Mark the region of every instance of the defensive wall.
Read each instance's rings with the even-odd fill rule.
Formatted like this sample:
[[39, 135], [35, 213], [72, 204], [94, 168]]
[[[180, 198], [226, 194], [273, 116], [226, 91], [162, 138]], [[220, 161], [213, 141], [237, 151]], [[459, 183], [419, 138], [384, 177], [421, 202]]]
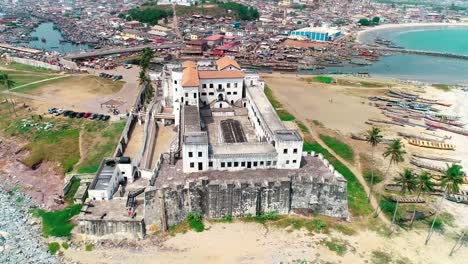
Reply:
[[304, 154], [302, 167], [297, 170], [280, 170], [276, 169], [250, 170], [245, 170], [237, 172], [225, 172], [215, 171], [199, 173], [177, 174], [178, 168], [166, 163], [162, 164], [154, 186], [147, 189], [145, 193], [144, 219], [147, 226], [153, 225], [164, 231], [186, 219], [189, 212], [197, 212], [210, 219], [219, 219], [229, 215], [236, 217], [242, 217], [248, 215], [257, 215], [268, 212], [275, 212], [279, 214], [287, 214], [294, 213], [307, 214], [316, 213], [342, 219], [348, 219], [347, 183], [343, 176], [337, 172], [322, 156], [313, 154]]

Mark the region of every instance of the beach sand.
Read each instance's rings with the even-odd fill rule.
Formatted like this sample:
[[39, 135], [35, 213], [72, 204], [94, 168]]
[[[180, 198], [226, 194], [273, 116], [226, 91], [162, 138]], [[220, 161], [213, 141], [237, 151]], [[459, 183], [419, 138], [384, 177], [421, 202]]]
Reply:
[[403, 28], [402, 29], [408, 28], [407, 29], [415, 28], [428, 27], [445, 27], [443, 26], [452, 27], [458, 27], [462, 26], [467, 27], [468, 23], [407, 23], [405, 24], [383, 24], [378, 26], [367, 28], [361, 31], [357, 32], [356, 38], [357, 42], [363, 43], [364, 37], [370, 33], [381, 31], [384, 30]]
[[[377, 263], [372, 260], [376, 252], [385, 253], [394, 261], [403, 261], [391, 263], [424, 263], [428, 264], [445, 263], [464, 263], [468, 257], [468, 251], [465, 247], [456, 252], [453, 257], [447, 257], [455, 241], [435, 232], [428, 246], [423, 246], [427, 234], [425, 230], [406, 232], [394, 235], [390, 238], [380, 235], [374, 231], [364, 230], [355, 235], [349, 236], [334, 232], [330, 234], [310, 234], [304, 230], [279, 229], [254, 223], [233, 222], [235, 223], [218, 223], [208, 226], [209, 230], [199, 233], [192, 231], [172, 237], [156, 245], [146, 245], [139, 249], [125, 248], [98, 248], [90, 252], [86, 252], [82, 249], [72, 248], [63, 252], [67, 263], [78, 261], [82, 263], [137, 263], [141, 264], [158, 263], [247, 263], [251, 264], [260, 263], [300, 263], [305, 260], [315, 263]], [[341, 256], [327, 248], [324, 242], [332, 239], [346, 246], [346, 252]]]

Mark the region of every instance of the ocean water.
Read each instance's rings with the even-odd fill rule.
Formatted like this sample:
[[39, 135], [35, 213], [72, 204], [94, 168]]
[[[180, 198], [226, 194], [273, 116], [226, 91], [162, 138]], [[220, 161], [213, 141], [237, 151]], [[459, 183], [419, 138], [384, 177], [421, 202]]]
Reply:
[[[86, 50], [90, 49], [89, 45], [83, 44], [78, 45], [73, 43], [67, 42], [59, 42], [64, 39], [60, 31], [53, 28], [54, 24], [50, 22], [41, 24], [33, 30], [30, 35], [34, 37], [38, 37], [38, 40], [30, 41], [28, 45], [32, 48], [41, 49], [48, 51], [55, 51], [62, 54], [66, 53], [75, 52]], [[41, 41], [42, 37], [46, 40], [45, 42]]]
[[[468, 60], [420, 55], [401, 54], [380, 57], [380, 61], [374, 63], [368, 66], [358, 66], [335, 68], [328, 68], [321, 73], [343, 72], [344, 73], [367, 72], [374, 76], [389, 78], [418, 81], [430, 83], [457, 84], [468, 85]], [[430, 26], [426, 27], [409, 27], [385, 29], [368, 32], [361, 36], [361, 41], [372, 44], [376, 37], [391, 40], [396, 44], [404, 47], [408, 49], [422, 50], [452, 53], [468, 55], [468, 26]]]

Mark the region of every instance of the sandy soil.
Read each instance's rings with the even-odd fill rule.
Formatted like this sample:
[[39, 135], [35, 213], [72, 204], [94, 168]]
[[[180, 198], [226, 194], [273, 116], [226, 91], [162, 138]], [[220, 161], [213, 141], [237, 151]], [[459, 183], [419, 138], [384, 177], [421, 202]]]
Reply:
[[155, 144], [154, 150], [153, 152], [152, 167], [153, 169], [159, 159], [160, 155], [165, 152], [168, 152], [169, 150], [170, 145], [176, 134], [173, 130], [175, 128], [172, 126], [167, 126], [159, 125], [158, 131]]
[[[454, 242], [439, 234], [434, 235], [428, 246], [423, 246], [426, 235], [425, 231], [398, 234], [390, 238], [384, 237], [373, 231], [365, 230], [353, 236], [346, 236], [340, 233], [333, 233], [329, 235], [319, 234], [312, 235], [303, 230], [296, 231], [267, 228], [255, 223], [243, 223], [238, 222], [229, 224], [212, 224], [208, 230], [201, 233], [189, 232], [171, 237], [157, 245], [147, 246], [137, 249], [129, 248], [123, 251], [117, 248], [98, 248], [90, 253], [75, 249], [66, 250], [64, 255], [67, 262], [79, 261], [81, 263], [178, 263], [298, 263], [303, 260], [321, 263], [372, 263], [372, 251], [381, 251], [390, 255], [393, 261], [399, 260], [403, 263], [463, 263], [468, 257], [468, 251], [466, 247], [461, 249], [451, 257], [447, 257]], [[344, 256], [340, 256], [326, 247], [323, 242], [332, 238], [342, 240], [348, 249]]]
[[14, 140], [3, 138], [0, 144], [0, 181], [2, 186], [8, 190], [16, 187], [17, 186], [25, 193], [29, 195], [44, 208], [49, 209], [58, 209], [64, 206], [55, 202], [54, 199], [64, 194], [63, 193], [63, 176], [57, 173], [58, 169], [56, 164], [45, 162], [40, 165], [40, 167], [34, 170], [20, 162], [27, 154], [26, 152], [22, 151], [18, 153], [18, 151], [22, 148], [22, 144]]
[[275, 73], [262, 75], [265, 82], [270, 87], [277, 98], [283, 105], [287, 109], [298, 118], [302, 120], [318, 120], [330, 129], [337, 130], [344, 134], [359, 132], [367, 128], [364, 122], [370, 118], [382, 118], [381, 112], [377, 109], [366, 104], [367, 100], [356, 96], [350, 96], [346, 94], [348, 89], [363, 89], [359, 88], [326, 85], [319, 83], [307, 83], [299, 78], [311, 76], [299, 76], [291, 74], [283, 74]]
[[129, 142], [125, 150], [124, 155], [125, 156], [132, 157], [132, 158], [136, 156], [136, 154], [140, 151], [143, 140], [144, 124], [140, 124], [136, 123], [135, 126], [129, 139]]

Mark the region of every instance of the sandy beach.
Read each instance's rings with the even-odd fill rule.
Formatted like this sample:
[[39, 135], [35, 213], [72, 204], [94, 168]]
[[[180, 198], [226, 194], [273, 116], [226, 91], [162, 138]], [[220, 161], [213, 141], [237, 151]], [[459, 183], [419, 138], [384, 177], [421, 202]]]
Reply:
[[357, 32], [356, 38], [357, 42], [362, 43], [366, 35], [370, 33], [386, 30], [401, 29], [406, 29], [423, 28], [428, 27], [426, 28], [437, 27], [468, 27], [468, 23], [409, 23], [405, 24], [385, 24], [373, 27], [368, 28], [364, 30]]

